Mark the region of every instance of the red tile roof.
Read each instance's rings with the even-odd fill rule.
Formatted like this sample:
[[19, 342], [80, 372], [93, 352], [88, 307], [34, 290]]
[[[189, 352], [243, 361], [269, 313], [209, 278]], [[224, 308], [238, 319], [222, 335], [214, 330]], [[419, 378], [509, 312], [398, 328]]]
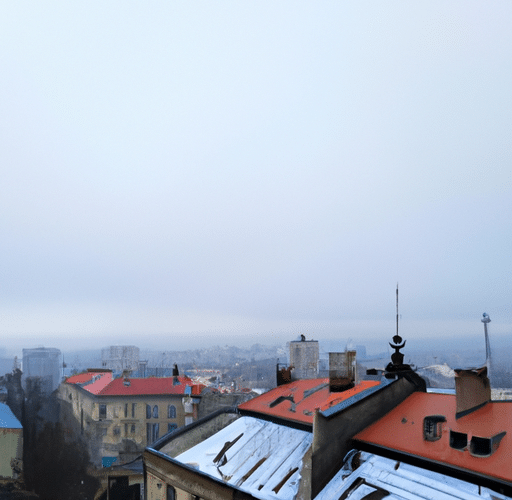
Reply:
[[239, 405], [239, 409], [282, 418], [302, 423], [312, 424], [314, 413], [316, 409], [324, 410], [345, 400], [371, 387], [378, 385], [379, 381], [362, 381], [353, 388], [342, 392], [329, 392], [329, 378], [299, 380], [278, 387], [268, 392]]
[[[192, 395], [199, 395], [205, 386], [201, 384], [195, 384], [189, 377], [178, 376], [179, 384], [174, 384], [174, 377], [170, 377], [128, 378], [129, 385], [126, 383], [124, 378], [116, 378], [102, 390], [97, 395], [104, 396], [153, 395], [165, 395], [169, 394], [180, 395], [185, 395], [190, 390]], [[187, 386], [192, 388], [187, 391]]]
[[92, 371], [72, 376], [66, 379], [66, 383], [75, 384], [80, 385], [84, 389], [93, 394], [99, 394], [108, 384], [112, 382], [112, 378], [113, 376], [111, 371], [102, 370], [98, 372]]
[[75, 384], [82, 384], [91, 381], [95, 374], [92, 372], [87, 372], [78, 374], [71, 376], [66, 379], [66, 383]]
[[[404, 453], [437, 463], [510, 482], [512, 478], [512, 401], [489, 402], [484, 406], [458, 419], [455, 418], [456, 410], [456, 395], [422, 393], [418, 392], [411, 395], [402, 403], [376, 422], [357, 434], [353, 439], [375, 446]], [[461, 451], [450, 446], [450, 430], [467, 435], [468, 446], [473, 436], [489, 438], [505, 431], [505, 435], [492, 455], [488, 457], [472, 456], [467, 449]], [[424, 417], [432, 415], [443, 415], [447, 420], [442, 425], [442, 435], [437, 441], [426, 441], [423, 436]]]

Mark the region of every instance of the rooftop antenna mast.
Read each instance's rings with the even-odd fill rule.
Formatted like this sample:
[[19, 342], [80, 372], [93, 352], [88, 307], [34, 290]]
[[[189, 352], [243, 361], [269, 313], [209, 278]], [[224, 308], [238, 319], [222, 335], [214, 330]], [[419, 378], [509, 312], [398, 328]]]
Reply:
[[398, 283], [397, 281], [396, 294], [396, 336], [398, 336], [399, 326], [399, 298], [398, 287]]

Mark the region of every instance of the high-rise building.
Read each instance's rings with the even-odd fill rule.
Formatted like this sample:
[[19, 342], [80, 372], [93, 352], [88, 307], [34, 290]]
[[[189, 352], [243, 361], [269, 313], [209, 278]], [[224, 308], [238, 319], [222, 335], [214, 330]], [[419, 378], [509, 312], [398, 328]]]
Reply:
[[48, 394], [58, 388], [62, 378], [62, 360], [61, 351], [56, 348], [52, 348], [38, 347], [40, 348], [23, 349], [22, 376], [22, 383], [24, 390], [27, 390], [27, 386], [29, 379], [35, 380], [40, 386], [42, 392]]
[[139, 348], [135, 346], [108, 346], [110, 347], [102, 348], [101, 355], [102, 368], [121, 372], [124, 370], [138, 370], [140, 352]]

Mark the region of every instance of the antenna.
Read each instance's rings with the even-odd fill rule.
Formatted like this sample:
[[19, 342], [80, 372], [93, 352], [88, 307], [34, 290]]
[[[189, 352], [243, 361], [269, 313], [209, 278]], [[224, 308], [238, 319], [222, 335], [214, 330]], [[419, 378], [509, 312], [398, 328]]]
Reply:
[[396, 334], [398, 337], [399, 323], [399, 296], [398, 287], [398, 283], [397, 281], [396, 292]]

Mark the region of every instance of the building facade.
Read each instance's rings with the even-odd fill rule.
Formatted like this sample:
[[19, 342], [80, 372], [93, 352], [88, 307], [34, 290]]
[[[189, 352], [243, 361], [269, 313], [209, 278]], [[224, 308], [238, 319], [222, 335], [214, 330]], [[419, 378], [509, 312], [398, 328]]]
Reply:
[[294, 368], [291, 373], [292, 380], [310, 379], [318, 377], [319, 351], [319, 345], [318, 341], [312, 340], [306, 340], [302, 334], [301, 339], [296, 341], [290, 341], [289, 346], [290, 366]]
[[4, 403], [0, 403], [0, 480], [14, 480], [19, 477], [22, 471], [23, 451], [23, 430], [22, 426], [9, 407]]
[[113, 378], [111, 370], [91, 371], [68, 378], [59, 389], [59, 397], [66, 405], [73, 418], [73, 425], [68, 426], [68, 432], [79, 434], [87, 445], [92, 463], [97, 466], [109, 466], [115, 463], [123, 463], [134, 459], [149, 445], [165, 434], [194, 421], [197, 417], [197, 410], [203, 386], [194, 383], [185, 377], [149, 378], [145, 379]]

